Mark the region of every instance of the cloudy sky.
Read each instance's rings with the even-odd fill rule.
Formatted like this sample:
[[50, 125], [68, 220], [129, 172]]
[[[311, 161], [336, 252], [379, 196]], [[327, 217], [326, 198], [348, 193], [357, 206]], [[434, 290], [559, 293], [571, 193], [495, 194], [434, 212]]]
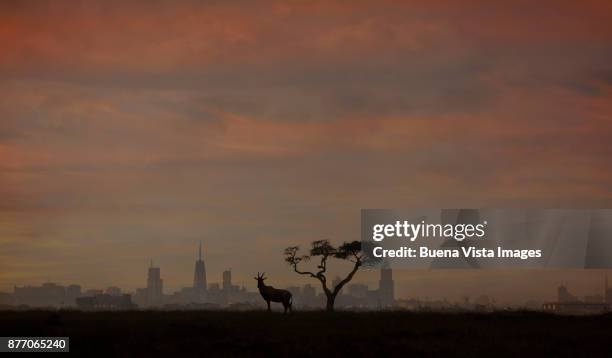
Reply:
[[[253, 286], [252, 273], [265, 270], [278, 287], [302, 282], [282, 263], [283, 248], [324, 238], [337, 242], [358, 238], [360, 208], [465, 207], [518, 207], [571, 208], [612, 207], [612, 5], [607, 1], [531, 1], [494, 2], [487, 1], [375, 1], [163, 1], [126, 3], [119, 1], [34, 1], [0, 2], [0, 290], [9, 291], [13, 286], [51, 281], [95, 287], [118, 285], [127, 289], [144, 286], [149, 258], [161, 266], [168, 291], [191, 283], [197, 241], [202, 239], [210, 282], [218, 281], [222, 270], [232, 267], [236, 281]], [[461, 297], [467, 292], [502, 294], [511, 283], [521, 295], [552, 296], [559, 281], [570, 282], [579, 294], [601, 287], [602, 272], [487, 272], [408, 271], [395, 273], [401, 296]], [[363, 273], [360, 280], [375, 285], [376, 273]]]

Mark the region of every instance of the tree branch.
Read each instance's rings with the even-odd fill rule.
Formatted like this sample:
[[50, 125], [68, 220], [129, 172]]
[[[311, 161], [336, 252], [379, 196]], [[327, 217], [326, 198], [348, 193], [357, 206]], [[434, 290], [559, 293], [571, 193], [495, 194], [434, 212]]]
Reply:
[[317, 273], [316, 275], [318, 276], [322, 276], [326, 271], [327, 259], [329, 255], [322, 255], [321, 262], [319, 266], [317, 267], [320, 269]]
[[314, 273], [306, 271], [302, 271], [298, 270], [297, 265], [296, 263], [293, 267], [295, 272], [301, 275], [308, 275], [315, 278], [317, 277]]
[[356, 256], [358, 260], [356, 260], [353, 268], [349, 274], [342, 280], [340, 281], [336, 287], [334, 287], [333, 292], [332, 294], [335, 296], [339, 293], [343, 286], [352, 280], [353, 277], [358, 270], [362, 263], [360, 258]]

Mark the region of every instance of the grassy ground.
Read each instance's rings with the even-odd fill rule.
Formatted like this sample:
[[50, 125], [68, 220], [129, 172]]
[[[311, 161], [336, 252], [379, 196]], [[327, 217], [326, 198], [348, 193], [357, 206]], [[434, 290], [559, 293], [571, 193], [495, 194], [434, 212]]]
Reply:
[[334, 356], [342, 355], [363, 356], [408, 356], [439, 355], [466, 356], [562, 356], [569, 357], [612, 356], [612, 315], [577, 317], [529, 313], [458, 314], [390, 312], [350, 313], [298, 312], [288, 315], [256, 311], [252, 312], [149, 312], [145, 311], [123, 312], [56, 312], [34, 311], [16, 312], [0, 312], [0, 336], [70, 336], [71, 352], [90, 355], [135, 356], [165, 355], [169, 357], [184, 356]]

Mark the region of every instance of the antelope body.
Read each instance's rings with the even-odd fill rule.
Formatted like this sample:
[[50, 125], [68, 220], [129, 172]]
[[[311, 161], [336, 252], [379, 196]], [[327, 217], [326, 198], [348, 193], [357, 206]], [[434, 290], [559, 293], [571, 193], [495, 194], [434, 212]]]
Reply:
[[280, 289], [275, 289], [274, 287], [265, 285], [263, 281], [267, 278], [263, 276], [266, 274], [263, 272], [260, 276], [259, 272], [255, 278], [258, 282], [257, 286], [262, 297], [266, 302], [268, 311], [271, 311], [270, 302], [279, 302], [283, 304], [284, 309], [284, 313], [287, 313], [287, 310], [292, 311], [292, 295], [289, 291]]

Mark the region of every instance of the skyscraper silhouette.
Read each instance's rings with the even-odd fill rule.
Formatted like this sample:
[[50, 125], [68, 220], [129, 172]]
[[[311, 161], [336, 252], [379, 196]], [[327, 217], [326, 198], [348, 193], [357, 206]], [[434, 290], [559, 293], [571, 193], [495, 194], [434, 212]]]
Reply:
[[232, 289], [231, 274], [231, 269], [223, 271], [222, 277], [223, 279], [223, 290], [228, 291]]
[[387, 262], [385, 262], [382, 267], [380, 271], [379, 291], [379, 295], [380, 303], [383, 307], [391, 306], [395, 303], [394, 292], [394, 283], [392, 273], [392, 271]]
[[148, 270], [147, 285], [147, 299], [149, 305], [156, 305], [160, 304], [162, 300], [163, 290], [163, 280], [161, 279], [160, 268], [153, 265], [153, 261], [151, 259], [151, 265]]
[[193, 289], [197, 291], [202, 292], [206, 291], [207, 287], [206, 276], [205, 266], [204, 262], [202, 258], [202, 246], [200, 241], [199, 250], [199, 254], [198, 259], [195, 264]]

